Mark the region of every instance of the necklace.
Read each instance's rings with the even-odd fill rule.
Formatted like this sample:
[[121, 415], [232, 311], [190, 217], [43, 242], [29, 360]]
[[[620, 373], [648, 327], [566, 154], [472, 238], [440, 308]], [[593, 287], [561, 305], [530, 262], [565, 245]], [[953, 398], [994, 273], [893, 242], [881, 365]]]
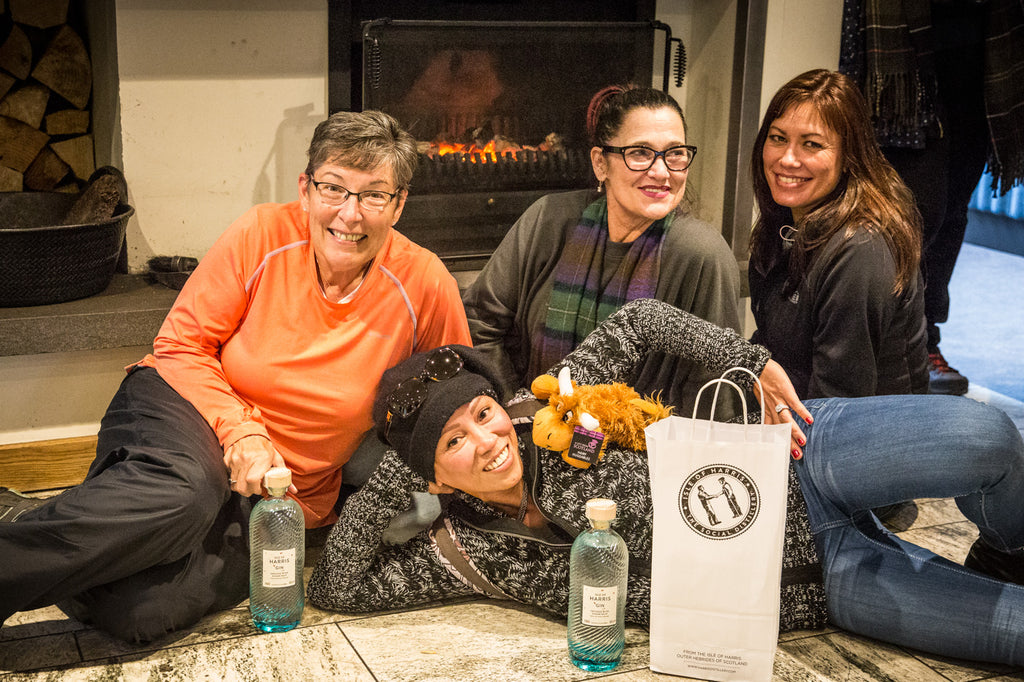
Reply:
[[526, 516], [529, 500], [528, 489], [524, 480], [523, 487], [523, 493], [516, 520], [520, 522], [523, 522]]

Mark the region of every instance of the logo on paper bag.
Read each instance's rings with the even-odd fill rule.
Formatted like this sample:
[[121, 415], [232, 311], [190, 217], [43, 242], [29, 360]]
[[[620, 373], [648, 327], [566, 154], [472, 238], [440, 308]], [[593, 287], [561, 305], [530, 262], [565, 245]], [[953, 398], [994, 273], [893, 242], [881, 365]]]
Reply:
[[754, 523], [760, 509], [760, 498], [756, 484], [750, 476], [736, 467], [725, 465], [710, 465], [697, 470], [690, 475], [682, 485], [679, 495], [679, 507], [682, 518], [693, 531], [706, 538], [719, 540], [732, 538], [741, 534]]

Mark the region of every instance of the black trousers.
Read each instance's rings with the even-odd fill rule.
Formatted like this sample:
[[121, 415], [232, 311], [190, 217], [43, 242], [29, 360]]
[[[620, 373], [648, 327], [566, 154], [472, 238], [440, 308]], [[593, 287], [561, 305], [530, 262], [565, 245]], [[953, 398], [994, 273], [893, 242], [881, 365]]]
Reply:
[[[929, 351], [937, 350], [940, 339], [939, 324], [948, 320], [950, 302], [948, 287], [964, 238], [967, 222], [968, 204], [986, 166], [989, 143], [989, 133], [985, 110], [983, 82], [984, 54], [982, 32], [976, 29], [972, 34], [978, 37], [968, 43], [937, 49], [934, 55], [943, 136], [929, 139], [925, 148], [920, 150], [885, 147], [882, 151], [914, 194], [923, 220], [922, 272], [925, 280], [925, 308]], [[985, 20], [986, 7], [963, 3], [947, 7], [933, 2], [933, 30], [940, 35], [962, 35], [967, 24], [976, 24]]]
[[230, 492], [221, 446], [211, 428], [198, 412], [150, 368], [137, 368], [124, 379], [101, 423], [96, 456], [85, 481], [11, 523], [0, 524], [0, 622], [15, 612], [54, 604], [127, 641], [147, 641], [192, 624], [208, 612], [229, 608], [246, 598], [248, 591], [248, 517], [255, 500]]

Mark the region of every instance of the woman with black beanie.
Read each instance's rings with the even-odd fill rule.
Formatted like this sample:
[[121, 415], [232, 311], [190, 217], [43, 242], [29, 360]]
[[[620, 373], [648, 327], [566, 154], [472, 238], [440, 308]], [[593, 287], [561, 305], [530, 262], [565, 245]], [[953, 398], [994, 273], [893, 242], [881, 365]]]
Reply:
[[[582, 385], [620, 381], [653, 349], [684, 355], [718, 373], [735, 366], [750, 368], [763, 381], [767, 423], [790, 422], [794, 441], [781, 586], [781, 630], [820, 628], [828, 621], [856, 633], [942, 655], [1017, 665], [1024, 664], [1024, 517], [1024, 442], [1012, 422], [999, 410], [961, 397], [914, 395], [799, 401], [786, 375], [765, 349], [664, 303], [642, 298], [619, 309], [550, 372], [567, 367]], [[583, 507], [589, 498], [608, 497], [618, 500], [617, 532], [626, 540], [630, 558], [626, 621], [649, 624], [652, 505], [646, 454], [610, 445], [601, 461], [584, 470], [568, 465], [559, 454], [536, 446], [530, 437], [533, 406], [523, 390], [505, 407], [496, 400], [503, 388], [478, 351], [449, 345], [411, 358], [385, 374], [373, 407], [377, 433], [391, 447], [366, 485], [349, 498], [307, 585], [312, 605], [347, 612], [369, 612], [476, 594], [534, 605], [563, 618], [568, 610], [569, 546], [587, 524]], [[954, 497], [965, 516], [979, 525], [981, 536], [967, 561], [972, 571], [894, 536], [882, 527], [869, 509], [918, 497]], [[381, 540], [390, 522], [408, 508], [414, 491], [441, 494], [443, 512], [433, 526], [397, 546]]]

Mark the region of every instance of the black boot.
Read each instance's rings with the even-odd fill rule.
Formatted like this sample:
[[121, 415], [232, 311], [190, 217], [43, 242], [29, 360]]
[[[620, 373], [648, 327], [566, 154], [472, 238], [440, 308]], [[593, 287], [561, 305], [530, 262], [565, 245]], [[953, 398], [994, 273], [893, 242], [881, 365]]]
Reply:
[[1017, 554], [1011, 554], [994, 549], [980, 537], [972, 546], [967, 557], [964, 562], [965, 567], [974, 570], [1001, 581], [1024, 585], [1024, 556]]

